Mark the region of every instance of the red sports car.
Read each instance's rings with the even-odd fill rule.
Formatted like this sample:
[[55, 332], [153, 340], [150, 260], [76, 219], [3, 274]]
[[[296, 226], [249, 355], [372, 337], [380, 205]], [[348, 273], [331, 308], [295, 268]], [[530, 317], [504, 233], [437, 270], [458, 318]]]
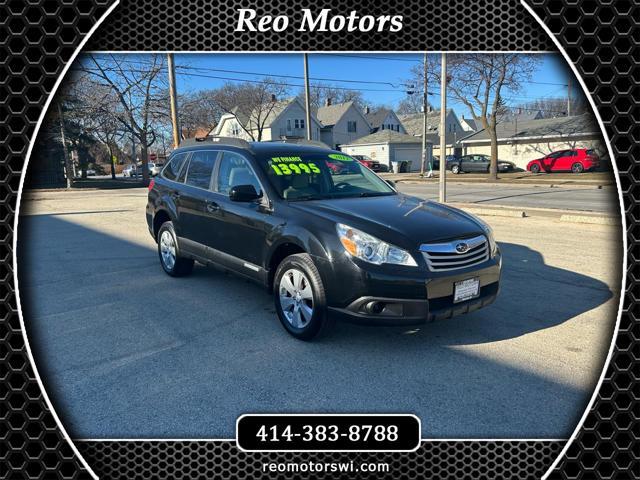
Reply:
[[538, 173], [543, 171], [547, 173], [559, 171], [569, 171], [575, 173], [580, 173], [598, 168], [600, 164], [600, 160], [594, 149], [571, 149], [569, 150], [564, 150], [551, 153], [542, 158], [530, 161], [527, 166], [527, 170], [533, 173]]

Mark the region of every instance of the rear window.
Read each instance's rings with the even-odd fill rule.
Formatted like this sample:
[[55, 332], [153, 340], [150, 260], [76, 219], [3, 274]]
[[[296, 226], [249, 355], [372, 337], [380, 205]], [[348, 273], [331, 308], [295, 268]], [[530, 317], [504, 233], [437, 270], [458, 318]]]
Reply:
[[187, 153], [181, 153], [173, 156], [169, 161], [169, 162], [162, 172], [162, 176], [166, 179], [176, 181], [177, 178], [180, 172], [180, 170], [187, 156]]
[[587, 149], [586, 152], [587, 155], [594, 156], [596, 155], [596, 151], [593, 149]]

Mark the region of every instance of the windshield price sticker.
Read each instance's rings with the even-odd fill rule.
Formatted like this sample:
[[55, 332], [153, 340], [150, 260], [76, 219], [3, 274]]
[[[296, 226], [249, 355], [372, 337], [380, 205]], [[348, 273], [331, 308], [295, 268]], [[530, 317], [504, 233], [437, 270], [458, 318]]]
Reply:
[[246, 451], [415, 451], [421, 444], [421, 428], [420, 421], [415, 415], [405, 414], [372, 415], [360, 414], [347, 414], [343, 415], [331, 414], [273, 414], [247, 414], [238, 418], [236, 425], [237, 444], [240, 449]]
[[339, 154], [329, 154], [328, 157], [334, 160], [335, 160], [346, 162], [350, 162], [354, 160], [350, 157], [345, 155]]
[[290, 175], [309, 174], [313, 173], [317, 174], [322, 173], [315, 163], [308, 162], [310, 163], [285, 163], [271, 164], [271, 167], [276, 174], [277, 175]]

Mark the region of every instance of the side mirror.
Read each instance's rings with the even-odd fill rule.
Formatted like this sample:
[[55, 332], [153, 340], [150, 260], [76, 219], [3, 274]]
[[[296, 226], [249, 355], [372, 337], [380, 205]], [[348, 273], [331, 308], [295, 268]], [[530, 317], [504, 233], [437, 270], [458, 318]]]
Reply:
[[394, 189], [398, 188], [396, 186], [396, 182], [390, 179], [386, 179], [388, 180], [385, 180], [388, 185]]
[[245, 185], [241, 185], [233, 186], [230, 191], [229, 196], [231, 201], [240, 202], [251, 202], [256, 200], [260, 197], [257, 192], [254, 186], [249, 184]]

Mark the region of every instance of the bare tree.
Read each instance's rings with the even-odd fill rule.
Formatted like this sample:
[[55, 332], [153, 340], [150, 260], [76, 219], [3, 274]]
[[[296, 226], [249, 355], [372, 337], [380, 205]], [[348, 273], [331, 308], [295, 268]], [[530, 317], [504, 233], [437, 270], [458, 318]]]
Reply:
[[278, 99], [287, 94], [288, 90], [287, 86], [267, 78], [259, 83], [251, 83], [247, 82], [237, 84], [227, 83], [212, 93], [211, 100], [222, 112], [234, 114], [240, 126], [253, 141], [261, 141], [264, 130], [267, 126], [267, 122], [271, 114], [278, 105]]
[[155, 54], [145, 56], [144, 60], [136, 61], [135, 57], [131, 57], [123, 55], [99, 55], [89, 54], [81, 64], [81, 69], [86, 73], [97, 79], [99, 84], [110, 88], [115, 96], [120, 107], [115, 117], [125, 131], [135, 137], [140, 145], [143, 169], [143, 180], [146, 184], [149, 180], [148, 161], [148, 149], [155, 141], [156, 133], [153, 127], [153, 123], [157, 116], [162, 114], [158, 104], [162, 102], [162, 93], [165, 89], [166, 78], [165, 55]]
[[[359, 108], [363, 109], [366, 103], [361, 92], [357, 90], [347, 89], [327, 83], [315, 83], [310, 86], [310, 101], [311, 107], [314, 111], [325, 105], [329, 99], [334, 104], [345, 103], [351, 101]], [[299, 98], [304, 99], [304, 90], [301, 90], [298, 95]]]
[[192, 137], [201, 129], [211, 130], [216, 126], [222, 116], [225, 112], [218, 103], [216, 98], [217, 90], [203, 90], [181, 95], [180, 100], [179, 123], [181, 127], [183, 137], [188, 138]]
[[[505, 91], [516, 94], [521, 88], [523, 82], [531, 78], [540, 60], [538, 56], [519, 53], [473, 53], [469, 54], [452, 54], [448, 56], [448, 90], [454, 97], [468, 108], [475, 121], [479, 123], [487, 131], [491, 144], [491, 158], [489, 174], [491, 179], [497, 179], [498, 144], [496, 127], [498, 122], [498, 117], [505, 109], [506, 104]], [[440, 73], [434, 70], [436, 78]]]

